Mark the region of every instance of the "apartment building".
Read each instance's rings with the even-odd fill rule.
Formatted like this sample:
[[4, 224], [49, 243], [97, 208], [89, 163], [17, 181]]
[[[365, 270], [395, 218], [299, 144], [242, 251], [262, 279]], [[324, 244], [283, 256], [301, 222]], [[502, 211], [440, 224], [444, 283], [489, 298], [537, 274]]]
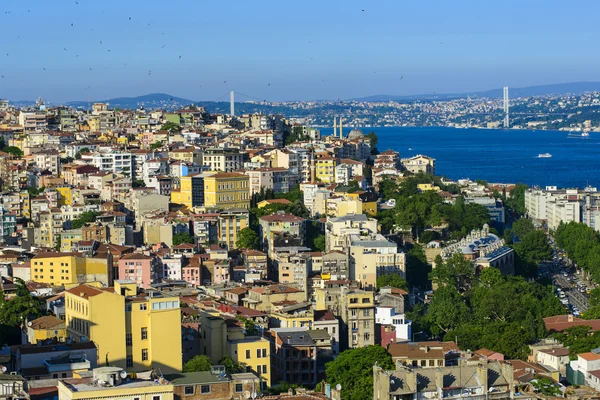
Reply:
[[249, 179], [247, 175], [238, 173], [226, 172], [222, 172], [204, 177], [204, 205], [206, 208], [229, 209], [248, 209], [250, 204]]
[[348, 254], [350, 275], [350, 279], [360, 282], [361, 286], [366, 289], [373, 290], [376, 286], [377, 277], [387, 274], [397, 274], [404, 277], [406, 272], [406, 258], [404, 252], [398, 252], [398, 247], [396, 243], [390, 241], [380, 234], [371, 234], [366, 236], [356, 235], [350, 235], [348, 239], [349, 247]]
[[234, 148], [222, 148], [216, 147], [214, 148], [207, 148], [202, 155], [202, 164], [210, 170], [215, 171], [231, 172], [243, 168], [244, 154], [239, 151], [241, 150]]
[[339, 251], [346, 253], [348, 247], [347, 238], [351, 235], [358, 235], [375, 234], [378, 232], [377, 227], [377, 220], [373, 218], [370, 218], [363, 214], [349, 214], [344, 216], [335, 218], [329, 218], [325, 224], [326, 248], [326, 252], [335, 251]]
[[435, 159], [424, 155], [417, 155], [413, 157], [401, 159], [401, 163], [406, 170], [410, 172], [415, 174], [422, 173], [433, 175], [435, 175]]
[[112, 365], [132, 371], [146, 371], [153, 368], [160, 368], [163, 373], [180, 372], [182, 367], [181, 346], [181, 321], [178, 296], [167, 296], [160, 292], [138, 293], [136, 282], [130, 281], [115, 281], [114, 287], [100, 289], [84, 284], [65, 291], [65, 307], [67, 331], [77, 342], [94, 341], [98, 349], [98, 363]]

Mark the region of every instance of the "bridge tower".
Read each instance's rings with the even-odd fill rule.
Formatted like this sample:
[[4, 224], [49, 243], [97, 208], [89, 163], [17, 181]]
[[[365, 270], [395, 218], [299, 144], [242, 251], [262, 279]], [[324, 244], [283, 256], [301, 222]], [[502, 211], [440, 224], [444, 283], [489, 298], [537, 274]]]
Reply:
[[230, 116], [233, 117], [235, 116], [234, 96], [234, 90], [230, 91]]
[[504, 128], [509, 128], [510, 123], [509, 116], [509, 90], [508, 86], [504, 86], [503, 89], [503, 103], [505, 116], [504, 117]]

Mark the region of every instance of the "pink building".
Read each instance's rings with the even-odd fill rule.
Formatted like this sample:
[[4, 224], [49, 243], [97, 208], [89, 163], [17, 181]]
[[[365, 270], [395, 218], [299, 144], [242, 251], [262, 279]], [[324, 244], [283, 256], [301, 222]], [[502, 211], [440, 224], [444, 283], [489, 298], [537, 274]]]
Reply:
[[120, 280], [131, 280], [136, 282], [138, 286], [146, 289], [150, 287], [151, 284], [155, 282], [154, 269], [156, 262], [155, 258], [153, 257], [138, 253], [131, 253], [129, 254], [125, 254], [118, 262], [118, 272]]

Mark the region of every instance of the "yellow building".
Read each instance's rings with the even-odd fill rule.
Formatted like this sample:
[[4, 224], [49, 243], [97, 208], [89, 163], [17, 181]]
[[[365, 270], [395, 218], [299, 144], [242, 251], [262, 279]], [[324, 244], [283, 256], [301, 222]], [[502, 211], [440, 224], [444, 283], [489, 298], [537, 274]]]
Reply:
[[90, 116], [88, 120], [89, 129], [91, 132], [95, 132], [100, 131], [100, 117], [98, 116]]
[[98, 364], [114, 365], [132, 371], [146, 371], [153, 368], [159, 368], [163, 373], [180, 372], [182, 367], [181, 326], [179, 298], [175, 296], [165, 296], [156, 294], [138, 295], [135, 281], [116, 281], [114, 288], [99, 289], [86, 285], [81, 285], [65, 291], [65, 310], [68, 333], [78, 341], [91, 340], [96, 343], [98, 350]]
[[106, 258], [84, 257], [79, 253], [45, 252], [47, 253], [40, 253], [31, 260], [30, 267], [30, 276], [32, 281], [40, 283], [45, 283], [55, 286], [60, 286], [81, 283], [88, 281], [98, 281], [108, 285], [112, 282], [112, 265]]
[[250, 204], [249, 185], [249, 178], [246, 174], [221, 172], [204, 178], [205, 192], [204, 205], [208, 208], [218, 208], [222, 209], [241, 208], [248, 209]]
[[58, 341], [65, 342], [67, 335], [65, 321], [51, 315], [43, 316], [28, 322], [27, 325], [27, 341], [31, 344], [36, 344], [40, 341], [43, 341], [49, 339], [57, 339]]
[[73, 244], [82, 240], [82, 230], [80, 227], [79, 229], [67, 230], [63, 230], [60, 234], [60, 245], [61, 243], [60, 252], [71, 252]]
[[422, 192], [427, 191], [432, 191], [439, 192], [441, 191], [440, 187], [437, 186], [431, 183], [423, 183], [417, 185], [418, 190]]
[[227, 345], [228, 353], [234, 361], [245, 365], [261, 377], [267, 386], [271, 386], [270, 342], [259, 336], [248, 336], [237, 339], [231, 339], [227, 341]]
[[72, 191], [70, 187], [56, 187], [56, 191], [60, 194], [58, 201], [58, 205], [60, 206], [65, 205], [71, 205], [73, 204], [73, 200]]
[[335, 182], [335, 169], [337, 162], [335, 158], [326, 156], [316, 159], [316, 168], [315, 175], [317, 180], [326, 183], [331, 183]]
[[[160, 378], [156, 380], [151, 376], [145, 377], [143, 381], [140, 376], [132, 379], [127, 376], [127, 371], [117, 367], [102, 367], [92, 370], [93, 377], [81, 378], [74, 378], [67, 381], [63, 380], [58, 380], [58, 400], [87, 400], [124, 399], [147, 400], [174, 400], [174, 386], [165, 380]], [[99, 384], [96, 382], [106, 382], [106, 384]], [[122, 379], [124, 375], [126, 379]]]
[[180, 186], [179, 190], [171, 190], [171, 203], [177, 204], [184, 205], [191, 209], [192, 207], [192, 176], [181, 176], [180, 179]]

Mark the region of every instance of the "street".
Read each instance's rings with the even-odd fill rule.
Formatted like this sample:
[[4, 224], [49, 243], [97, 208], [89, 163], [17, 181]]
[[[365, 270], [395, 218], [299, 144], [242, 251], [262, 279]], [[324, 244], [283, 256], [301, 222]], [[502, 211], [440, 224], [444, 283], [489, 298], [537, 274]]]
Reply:
[[578, 316], [588, 309], [588, 293], [591, 288], [591, 284], [582, 278], [580, 274], [575, 273], [575, 268], [569, 267], [570, 264], [563, 252], [557, 248], [554, 242], [551, 239], [549, 242], [553, 249], [553, 260], [544, 263], [540, 265], [539, 274], [542, 277], [550, 277], [556, 288], [556, 294], [559, 298], [567, 310], [575, 316]]

